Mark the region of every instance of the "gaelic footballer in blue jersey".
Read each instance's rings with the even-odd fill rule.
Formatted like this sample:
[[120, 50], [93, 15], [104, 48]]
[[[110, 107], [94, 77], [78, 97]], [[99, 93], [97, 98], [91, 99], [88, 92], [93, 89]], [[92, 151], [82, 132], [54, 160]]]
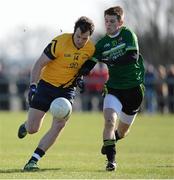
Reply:
[[[79, 79], [79, 70], [84, 63], [90, 58], [92, 57], [95, 50], [95, 47], [90, 38], [94, 30], [94, 24], [89, 18], [82, 16], [76, 21], [74, 29], [74, 33], [66, 33], [56, 37], [52, 40], [44, 50], [40, 58], [35, 63], [31, 72], [30, 85], [28, 97], [30, 108], [29, 106], [28, 116], [27, 120], [19, 127], [18, 134], [18, 138], [24, 138], [28, 134], [32, 134], [37, 133], [40, 129], [42, 125], [45, 115], [49, 109], [51, 104], [53, 100], [59, 97], [63, 97], [70, 101], [72, 105], [76, 94], [75, 92], [77, 84], [83, 91], [83, 83], [81, 79]], [[37, 162], [43, 157], [46, 152], [54, 143], [62, 130], [65, 126], [69, 116], [65, 119], [58, 119], [58, 117], [53, 117], [52, 124], [50, 128], [46, 134], [42, 137], [38, 145], [33, 154], [29, 160], [24, 167], [24, 171], [33, 171], [38, 170]]]

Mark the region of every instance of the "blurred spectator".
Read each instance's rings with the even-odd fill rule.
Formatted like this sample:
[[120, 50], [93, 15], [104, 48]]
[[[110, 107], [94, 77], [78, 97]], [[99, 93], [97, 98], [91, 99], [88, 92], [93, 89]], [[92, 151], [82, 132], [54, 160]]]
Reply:
[[19, 75], [19, 76], [16, 83], [18, 96], [19, 96], [21, 104], [21, 109], [23, 110], [27, 110], [26, 97], [26, 91], [28, 90], [29, 84], [30, 71], [28, 70], [24, 70], [20, 72]]
[[82, 109], [85, 111], [90, 111], [92, 110], [97, 111], [101, 111], [102, 109], [103, 102], [102, 93], [103, 88], [104, 84], [108, 78], [108, 71], [106, 65], [102, 63], [97, 63], [93, 70], [91, 72], [86, 78], [85, 76], [85, 83], [86, 85], [85, 92], [82, 96]]
[[10, 108], [10, 100], [9, 85], [9, 81], [4, 73], [4, 71], [5, 73], [4, 68], [2, 63], [0, 63], [0, 110], [9, 110]]
[[158, 112], [163, 113], [165, 113], [167, 110], [167, 101], [166, 103], [168, 92], [166, 80], [167, 74], [166, 69], [163, 65], [159, 65], [157, 71], [157, 82], [156, 86], [157, 100], [157, 108]]
[[170, 113], [174, 113], [174, 64], [173, 64], [169, 67], [167, 75], [168, 91], [168, 108]]
[[145, 89], [146, 87], [145, 96], [145, 107], [147, 112], [150, 113], [154, 113], [156, 109], [156, 96], [155, 87], [156, 75], [154, 67], [152, 64], [148, 64], [150, 65], [147, 65], [147, 67], [145, 75]]

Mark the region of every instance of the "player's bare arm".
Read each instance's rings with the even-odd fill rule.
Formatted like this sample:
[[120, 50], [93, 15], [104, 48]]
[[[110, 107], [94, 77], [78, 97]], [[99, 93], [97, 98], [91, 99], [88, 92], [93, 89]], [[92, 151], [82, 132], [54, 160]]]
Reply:
[[37, 83], [39, 80], [42, 68], [51, 61], [50, 60], [43, 52], [42, 54], [36, 62], [33, 67], [31, 73], [30, 84], [37, 84]]

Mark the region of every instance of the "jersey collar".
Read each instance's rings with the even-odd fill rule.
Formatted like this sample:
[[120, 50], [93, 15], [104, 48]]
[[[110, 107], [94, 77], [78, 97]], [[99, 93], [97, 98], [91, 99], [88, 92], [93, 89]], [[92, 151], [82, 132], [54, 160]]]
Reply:
[[114, 38], [118, 36], [123, 28], [122, 26], [115, 35], [107, 35], [111, 38]]

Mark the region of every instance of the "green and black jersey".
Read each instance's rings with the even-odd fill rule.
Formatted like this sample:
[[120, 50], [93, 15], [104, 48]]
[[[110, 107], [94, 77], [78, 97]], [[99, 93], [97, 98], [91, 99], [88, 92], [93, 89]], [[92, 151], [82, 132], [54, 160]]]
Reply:
[[[105, 35], [102, 39], [97, 42], [96, 46], [96, 50], [92, 59], [93, 61], [97, 62], [101, 60], [106, 58], [111, 59], [120, 60], [122, 59], [118, 57], [124, 56], [128, 51], [137, 51], [138, 53], [139, 54], [139, 50], [137, 38], [134, 32], [133, 32], [129, 29], [126, 27], [122, 27], [119, 32], [115, 37], [111, 37], [107, 35]], [[138, 55], [138, 57], [136, 61], [132, 61], [132, 63], [128, 63], [123, 65], [121, 63], [116, 64], [112, 66], [108, 66], [109, 74], [109, 79], [106, 84], [108, 87], [116, 89], [127, 89], [135, 87], [144, 82], [144, 68], [142, 55]]]

